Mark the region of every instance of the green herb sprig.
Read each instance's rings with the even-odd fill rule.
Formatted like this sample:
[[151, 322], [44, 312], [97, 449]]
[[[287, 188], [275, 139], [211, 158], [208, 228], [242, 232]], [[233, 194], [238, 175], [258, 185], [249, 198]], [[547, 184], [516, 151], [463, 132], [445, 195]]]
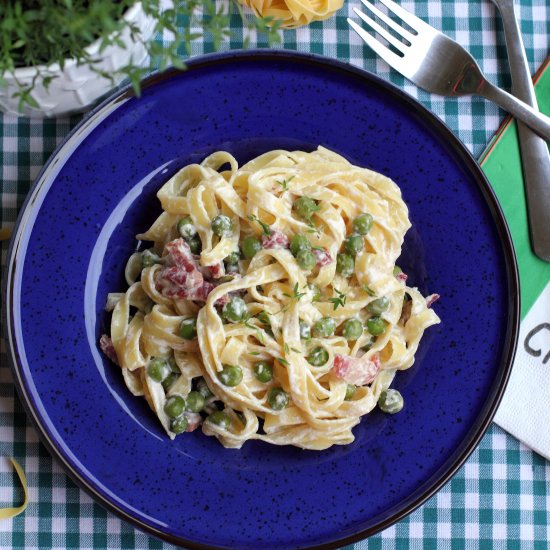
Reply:
[[287, 191], [288, 189], [288, 183], [296, 176], [292, 176], [284, 180], [276, 180], [276, 183], [280, 185], [281, 186], [283, 191]]
[[[293, 300], [299, 301], [306, 293], [305, 291], [303, 292], [299, 292], [299, 287], [298, 283], [295, 283], [292, 294], [287, 293], [283, 293], [283, 295]], [[307, 288], [307, 284], [306, 287], [304, 288]]]
[[347, 296], [343, 293], [337, 289], [336, 288], [334, 289], [337, 295], [336, 297], [333, 297], [328, 300], [329, 302], [333, 303], [333, 310], [336, 310], [339, 306], [344, 307], [346, 302]]
[[257, 336], [256, 337], [260, 343], [264, 344], [265, 343], [262, 331], [256, 326], [252, 323], [250, 317], [244, 321], [244, 325], [248, 328], [249, 328], [255, 331]]
[[[211, 39], [215, 50], [231, 36], [230, 19], [233, 14], [241, 16], [245, 31], [244, 46], [248, 47], [251, 33], [256, 32], [267, 38], [269, 44], [279, 43], [281, 22], [270, 17], [246, 17], [240, 5], [233, 1], [220, 6], [213, 0], [176, 0], [172, 8], [164, 10], [162, 0], [140, 0], [144, 13], [155, 21], [153, 35], [170, 36], [169, 40], [160, 42], [154, 39], [144, 41], [140, 36], [138, 26], [123, 19], [124, 13], [135, 4], [136, 0], [25, 0], [3, 0], [0, 4], [0, 85], [6, 85], [5, 75], [14, 73], [19, 67], [34, 67], [36, 72], [30, 85], [19, 83], [14, 97], [19, 98], [19, 109], [26, 105], [39, 107], [31, 93], [40, 79], [48, 88], [54, 77], [45, 70], [45, 66], [57, 63], [63, 69], [67, 59], [75, 59], [78, 65], [87, 65], [100, 76], [105, 77], [113, 83], [121, 76], [128, 78], [137, 96], [141, 93], [141, 79], [153, 69], [165, 70], [169, 65], [181, 70], [186, 67], [182, 57], [190, 54], [192, 42], [207, 34]], [[124, 47], [123, 34], [129, 31], [133, 39], [142, 43], [150, 57], [152, 63], [147, 67], [139, 67], [131, 63], [112, 73], [99, 70], [97, 62], [106, 48], [113, 45]], [[86, 48], [99, 38], [100, 42], [99, 54], [91, 54]]]
[[272, 231], [269, 225], [261, 221], [257, 216], [253, 215], [248, 215], [247, 218], [249, 221], [256, 222], [262, 227], [263, 232], [266, 236], [270, 236], [272, 233]]

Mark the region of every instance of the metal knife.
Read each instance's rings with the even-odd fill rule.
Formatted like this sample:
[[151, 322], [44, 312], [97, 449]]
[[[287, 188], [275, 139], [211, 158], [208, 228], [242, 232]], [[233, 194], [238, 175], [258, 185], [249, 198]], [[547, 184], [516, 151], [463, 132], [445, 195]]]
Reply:
[[[532, 250], [537, 256], [546, 261], [550, 262], [550, 157], [547, 143], [523, 124], [517, 121], [523, 172], [529, 219]], [[537, 109], [537, 104], [519, 24], [515, 14], [513, 0], [492, 0], [500, 13], [502, 19], [506, 42], [512, 79], [512, 94]]]

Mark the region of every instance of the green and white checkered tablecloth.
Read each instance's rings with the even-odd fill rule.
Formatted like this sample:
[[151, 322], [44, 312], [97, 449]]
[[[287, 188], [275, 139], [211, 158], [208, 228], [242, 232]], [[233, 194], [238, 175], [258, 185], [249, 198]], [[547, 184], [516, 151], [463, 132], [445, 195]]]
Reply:
[[[494, 425], [461, 470], [440, 492], [407, 518], [383, 532], [349, 548], [361, 549], [424, 548], [451, 549], [495, 548], [550, 549], [550, 464]], [[0, 372], [0, 457], [16, 457], [28, 476], [29, 504], [25, 513], [12, 520], [0, 521], [0, 549], [15, 549], [117, 549], [174, 548], [138, 531], [94, 503], [88, 495], [76, 487], [39, 442], [37, 434], [26, 417], [15, 391], [7, 361], [5, 344], [2, 340]], [[333, 19], [294, 31], [284, 31], [282, 47], [334, 57], [364, 68], [389, 79], [415, 97], [444, 120], [476, 156], [480, 154], [499, 125], [502, 115], [495, 106], [479, 98], [444, 99], [419, 91], [374, 55], [347, 26], [346, 19], [356, 1], [352, 0]], [[49, 120], [18, 119], [0, 114], [1, 226], [12, 226], [31, 183], [54, 148], [78, 121], [78, 117]], [[469, 49], [491, 81], [506, 89], [510, 83], [502, 26], [489, 0], [403, 0], [402, 5], [454, 38]], [[536, 70], [548, 53], [550, 40], [550, 0], [520, 0], [521, 27], [532, 72]], [[0, 458], [0, 506], [18, 505], [23, 493], [7, 459]], [[223, 48], [241, 48], [242, 28], [236, 13], [232, 19], [235, 35]], [[194, 44], [193, 55], [212, 51], [212, 44], [206, 40]], [[5, 265], [7, 246], [2, 245], [2, 269]], [[253, 38], [250, 46], [268, 46]]]

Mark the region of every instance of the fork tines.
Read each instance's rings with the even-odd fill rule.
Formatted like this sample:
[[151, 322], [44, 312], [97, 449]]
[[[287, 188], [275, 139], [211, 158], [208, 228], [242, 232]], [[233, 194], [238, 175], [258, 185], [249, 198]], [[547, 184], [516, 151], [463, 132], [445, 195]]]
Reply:
[[[388, 10], [399, 18], [413, 30], [411, 32], [392, 19], [373, 4], [367, 0], [361, 0], [362, 4], [366, 7], [369, 13], [366, 13], [355, 7], [353, 9], [357, 16], [390, 45], [403, 55], [395, 53], [373, 35], [369, 33], [349, 17], [347, 20], [350, 25], [359, 35], [378, 55], [399, 71], [403, 65], [403, 56], [407, 50], [419, 37], [419, 31], [422, 31], [423, 38], [437, 31], [420, 19], [391, 0], [379, 0]], [[397, 35], [391, 33], [374, 19], [377, 18]]]

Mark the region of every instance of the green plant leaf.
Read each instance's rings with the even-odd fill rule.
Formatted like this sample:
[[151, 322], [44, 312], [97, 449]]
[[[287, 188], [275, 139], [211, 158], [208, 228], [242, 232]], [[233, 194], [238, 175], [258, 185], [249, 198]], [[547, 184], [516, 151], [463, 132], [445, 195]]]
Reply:
[[[123, 34], [129, 34], [135, 40], [141, 40], [138, 26], [122, 18], [122, 14], [135, 4], [135, 0], [26, 0], [0, 0], [0, 84], [4, 79], [1, 75], [13, 72], [17, 67], [34, 67], [56, 63], [63, 69], [67, 59], [75, 59], [78, 66], [88, 65], [98, 74], [113, 82], [117, 75], [127, 76], [138, 96], [140, 92], [140, 79], [152, 69], [173, 66], [180, 70], [185, 70], [185, 59], [181, 57], [190, 54], [192, 43], [207, 34], [217, 50], [228, 39], [236, 40], [231, 28], [231, 18], [240, 15], [244, 32], [242, 38], [244, 48], [249, 47], [251, 40], [247, 32], [256, 32], [264, 36], [271, 45], [280, 42], [279, 30], [281, 22], [271, 18], [257, 18], [233, 0], [228, 3], [218, 3], [214, 0], [175, 0], [174, 6], [163, 10], [161, 0], [140, 0], [144, 12], [155, 20], [155, 36], [144, 45], [151, 58], [151, 64], [146, 68], [138, 67], [131, 63], [114, 73], [107, 74], [95, 65], [106, 48], [112, 45], [124, 47]], [[40, 73], [41, 68], [29, 89], [23, 86], [15, 93], [21, 106], [27, 105], [38, 106], [31, 94], [36, 83], [42, 79], [47, 87], [51, 82], [51, 75]], [[87, 46], [99, 38], [101, 51], [98, 56], [91, 56], [86, 50]], [[163, 36], [163, 41], [158, 40], [158, 35]]]

